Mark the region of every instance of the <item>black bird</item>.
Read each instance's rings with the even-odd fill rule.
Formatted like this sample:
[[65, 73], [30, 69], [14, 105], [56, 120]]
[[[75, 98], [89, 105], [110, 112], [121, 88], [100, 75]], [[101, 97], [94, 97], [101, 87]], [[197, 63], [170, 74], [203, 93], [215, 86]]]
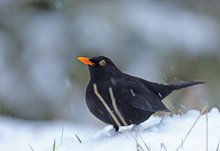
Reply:
[[[169, 111], [162, 102], [162, 98], [163, 99], [173, 91], [188, 87], [199, 84], [205, 83], [201, 81], [185, 82], [181, 82], [173, 84], [160, 84], [129, 75], [119, 70], [109, 58], [102, 56], [96, 56], [91, 58], [81, 57], [76, 58], [85, 64], [89, 66], [90, 80], [86, 90], [86, 102], [89, 109], [91, 113], [95, 115], [97, 118], [105, 123], [113, 125], [113, 126], [117, 132], [120, 126], [124, 126], [133, 124], [137, 125], [148, 119], [151, 115], [158, 111]], [[113, 116], [109, 113], [107, 109], [103, 104], [100, 99], [94, 91], [95, 85], [96, 83], [98, 93], [99, 93], [113, 114]], [[116, 106], [113, 105], [113, 100], [111, 97], [109, 88], [111, 88], [113, 92], [114, 99], [116, 103]], [[114, 115], [118, 121], [114, 120], [113, 117]]]

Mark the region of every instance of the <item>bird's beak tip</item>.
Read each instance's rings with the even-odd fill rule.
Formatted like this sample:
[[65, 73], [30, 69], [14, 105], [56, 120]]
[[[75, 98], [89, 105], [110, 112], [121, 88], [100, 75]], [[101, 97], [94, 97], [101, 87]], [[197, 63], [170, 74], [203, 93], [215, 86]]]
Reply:
[[84, 60], [82, 59], [87, 57], [77, 57], [77, 60], [82, 61], [80, 60]]

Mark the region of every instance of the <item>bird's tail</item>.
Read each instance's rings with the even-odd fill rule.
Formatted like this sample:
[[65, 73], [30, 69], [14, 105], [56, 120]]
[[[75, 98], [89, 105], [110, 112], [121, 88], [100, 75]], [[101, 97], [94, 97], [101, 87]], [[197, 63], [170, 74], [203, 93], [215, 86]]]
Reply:
[[206, 83], [202, 81], [195, 81], [189, 82], [185, 81], [181, 81], [181, 82], [173, 84], [170, 84], [169, 87], [172, 91], [184, 88], [196, 85], [202, 84]]

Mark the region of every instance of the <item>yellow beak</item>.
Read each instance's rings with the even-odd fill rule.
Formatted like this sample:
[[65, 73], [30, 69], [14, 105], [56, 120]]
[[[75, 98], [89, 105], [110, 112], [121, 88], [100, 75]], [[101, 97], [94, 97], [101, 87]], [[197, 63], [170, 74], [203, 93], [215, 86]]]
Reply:
[[96, 64], [92, 62], [88, 59], [90, 58], [84, 57], [78, 57], [77, 59], [83, 63], [87, 65], [93, 66], [94, 65]]

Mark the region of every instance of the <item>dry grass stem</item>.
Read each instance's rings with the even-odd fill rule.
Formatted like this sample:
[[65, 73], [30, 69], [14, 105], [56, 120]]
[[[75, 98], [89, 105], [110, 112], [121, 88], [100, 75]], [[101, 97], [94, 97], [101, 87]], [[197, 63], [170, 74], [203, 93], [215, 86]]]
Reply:
[[144, 144], [147, 150], [150, 151], [150, 146], [149, 148], [143, 139], [141, 135], [139, 135], [139, 136]]
[[120, 119], [124, 126], [128, 126], [128, 125], [123, 117], [118, 109], [117, 104], [116, 106], [116, 101], [114, 96], [113, 91], [111, 87], [109, 87], [109, 91], [112, 102], [113, 107], [116, 113]]
[[75, 136], [79, 142], [79, 143], [83, 143], [82, 142], [78, 135], [76, 133]]
[[31, 150], [32, 151], [34, 151], [33, 147], [30, 145], [29, 146]]
[[219, 140], [216, 150], [217, 151], [219, 151], [219, 148], [220, 140]]
[[103, 98], [100, 94], [97, 89], [97, 86], [94, 82], [93, 86], [94, 92], [99, 99], [102, 103], [113, 119], [117, 125], [118, 126], [120, 127], [122, 125], [120, 123], [111, 110]]
[[61, 138], [60, 144], [62, 147], [63, 139], [64, 129], [64, 125], [62, 125]]
[[203, 114], [206, 112], [207, 108], [207, 106], [205, 105], [199, 115], [195, 121], [186, 135], [179, 146], [177, 147], [176, 151], [178, 151], [183, 145], [183, 144], [186, 140], [189, 135], [196, 124], [202, 115]]
[[205, 102], [206, 110], [205, 108], [206, 120], [206, 151], [208, 151], [208, 105], [207, 101]]
[[161, 146], [160, 150], [165, 149], [163, 150], [167, 151], [167, 149], [165, 145], [164, 144], [164, 143], [159, 144], [161, 145]]
[[54, 138], [53, 147], [53, 151], [57, 150], [56, 149], [56, 140]]

